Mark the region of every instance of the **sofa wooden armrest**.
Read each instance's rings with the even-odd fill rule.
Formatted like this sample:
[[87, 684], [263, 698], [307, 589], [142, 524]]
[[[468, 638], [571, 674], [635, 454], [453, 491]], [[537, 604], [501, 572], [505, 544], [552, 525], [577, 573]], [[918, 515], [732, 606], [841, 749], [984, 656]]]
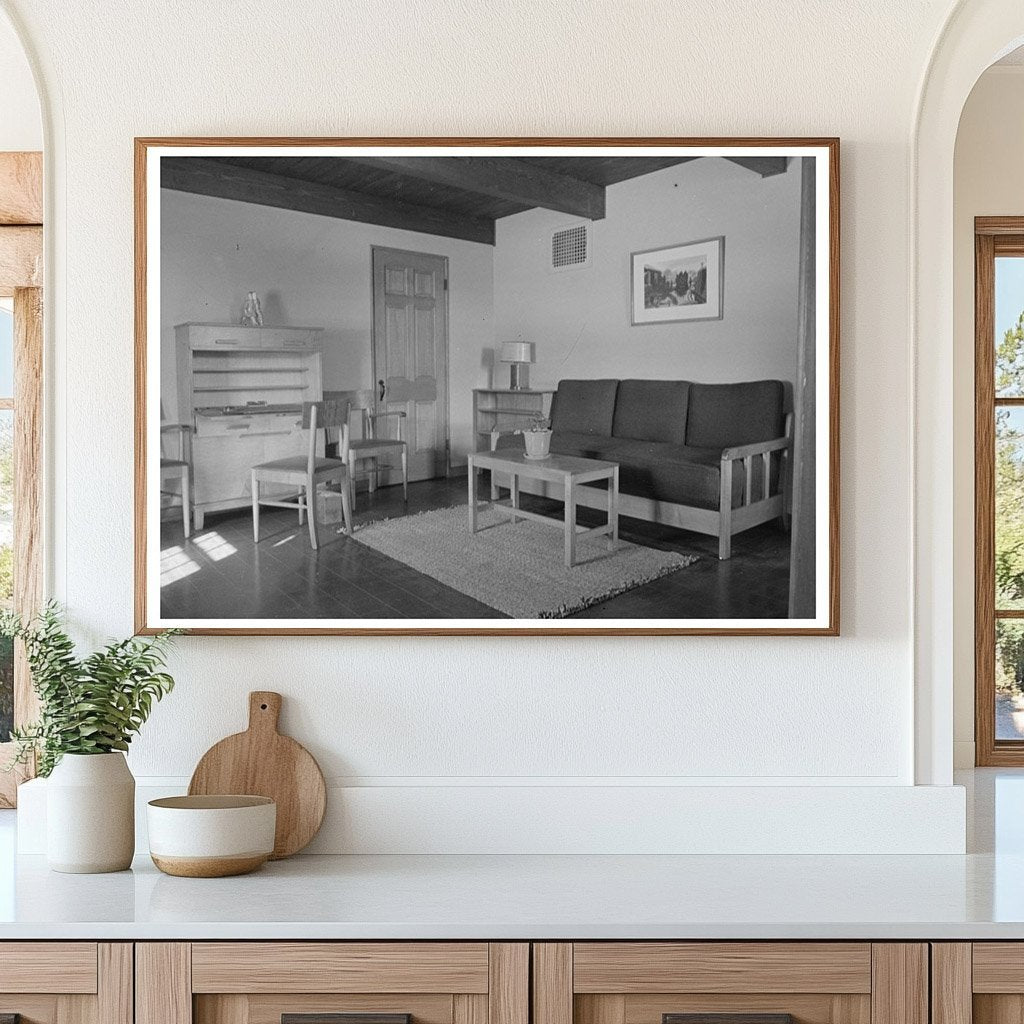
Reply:
[[723, 450], [721, 456], [722, 462], [743, 459], [760, 454], [764, 454], [790, 448], [792, 443], [790, 438], [786, 436], [763, 442], [758, 442], [740, 446], [734, 446]]

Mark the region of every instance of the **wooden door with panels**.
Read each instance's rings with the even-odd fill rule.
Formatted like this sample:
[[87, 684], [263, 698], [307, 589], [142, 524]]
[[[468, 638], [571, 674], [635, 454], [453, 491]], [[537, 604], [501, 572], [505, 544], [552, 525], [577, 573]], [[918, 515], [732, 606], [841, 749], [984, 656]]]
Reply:
[[[447, 259], [441, 256], [377, 247], [373, 248], [373, 361], [378, 412], [405, 412], [405, 439], [408, 444], [408, 479], [412, 481], [444, 477], [448, 471], [448, 344]], [[385, 485], [401, 483], [401, 469], [393, 467], [381, 474], [379, 482]]]
[[63, 942], [5, 942], [0, 945], [0, 1020], [8, 1024], [133, 1024], [132, 976], [133, 952], [132, 943]]
[[533, 946], [533, 1024], [928, 1024], [928, 949], [925, 943], [648, 942], [540, 943]]
[[447, 942], [354, 943], [334, 942], [216, 942], [208, 943], [139, 943], [136, 947], [136, 1024], [529, 1024], [529, 946], [525, 943]]

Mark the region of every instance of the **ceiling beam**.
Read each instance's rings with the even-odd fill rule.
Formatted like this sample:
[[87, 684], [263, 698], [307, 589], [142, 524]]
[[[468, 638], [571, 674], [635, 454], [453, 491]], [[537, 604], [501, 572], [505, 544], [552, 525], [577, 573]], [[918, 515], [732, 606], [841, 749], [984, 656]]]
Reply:
[[785, 173], [787, 166], [788, 157], [725, 157], [730, 161], [758, 174], [763, 178]]
[[605, 187], [582, 179], [524, 162], [513, 157], [439, 157], [377, 156], [373, 157], [347, 156], [350, 160], [369, 166], [374, 166], [415, 178], [530, 207], [538, 207], [593, 220], [603, 219], [605, 215]]
[[174, 190], [419, 232], [494, 245], [495, 235], [494, 220], [379, 197], [364, 193], [237, 166], [216, 158], [192, 157], [166, 157], [161, 160], [161, 187]]

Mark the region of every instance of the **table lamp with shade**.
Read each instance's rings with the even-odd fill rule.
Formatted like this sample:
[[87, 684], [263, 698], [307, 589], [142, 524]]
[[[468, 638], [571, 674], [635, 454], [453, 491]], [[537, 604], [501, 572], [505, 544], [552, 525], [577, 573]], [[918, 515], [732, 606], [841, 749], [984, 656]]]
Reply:
[[529, 365], [534, 362], [532, 342], [501, 342], [500, 361], [510, 363], [510, 389], [515, 390], [529, 390]]

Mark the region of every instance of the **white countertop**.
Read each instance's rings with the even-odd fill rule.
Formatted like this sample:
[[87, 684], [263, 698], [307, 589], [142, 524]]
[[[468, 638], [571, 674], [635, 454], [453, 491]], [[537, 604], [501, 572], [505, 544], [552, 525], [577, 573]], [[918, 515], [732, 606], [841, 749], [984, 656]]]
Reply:
[[49, 871], [42, 856], [14, 857], [14, 812], [0, 812], [0, 940], [22, 938], [163, 939], [862, 939], [1024, 939], [1024, 772], [979, 771], [960, 778], [968, 788], [971, 853], [965, 856], [309, 856], [269, 864], [252, 875], [226, 879], [181, 879], [162, 875], [147, 858], [137, 858], [133, 870], [110, 875], [61, 875]]
[[0, 887], [0, 938], [227, 939], [553, 939], [622, 938], [689, 939], [1024, 938], [1024, 856], [977, 856], [814, 857], [458, 856], [303, 857], [268, 865], [253, 875], [221, 880], [180, 879], [162, 875], [150, 864], [139, 859], [133, 871], [101, 876], [58, 875], [49, 871], [42, 857], [20, 858], [12, 887]]

